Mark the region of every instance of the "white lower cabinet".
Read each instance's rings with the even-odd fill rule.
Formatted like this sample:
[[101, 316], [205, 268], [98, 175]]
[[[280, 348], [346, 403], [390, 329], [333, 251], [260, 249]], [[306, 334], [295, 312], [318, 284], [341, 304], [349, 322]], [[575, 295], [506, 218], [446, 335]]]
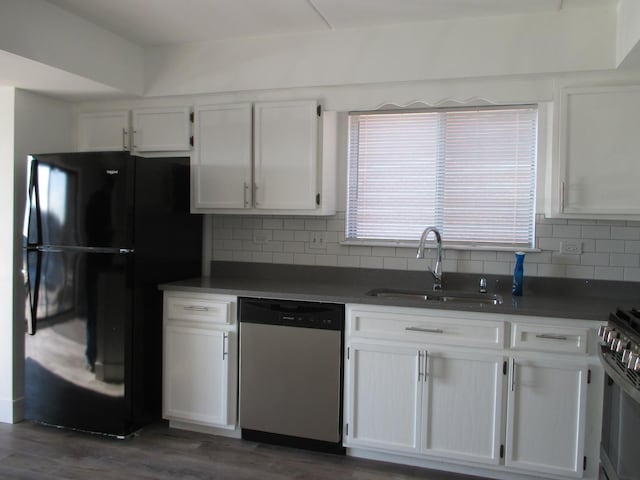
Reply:
[[164, 309], [164, 361], [163, 384], [163, 417], [169, 420], [189, 423], [202, 426], [234, 429], [236, 425], [237, 383], [237, 323], [235, 319], [235, 297], [177, 292], [165, 292]]
[[521, 359], [516, 358], [511, 360], [510, 383], [508, 402], [506, 465], [538, 473], [556, 474], [574, 476], [583, 476], [586, 397], [588, 371], [586, 367], [541, 360]]
[[423, 453], [441, 457], [464, 458], [485, 463], [499, 463], [501, 421], [503, 362], [502, 357], [436, 352], [421, 348], [355, 343], [349, 346], [348, 361], [348, 426], [347, 445], [377, 447], [388, 451]]
[[494, 478], [597, 478], [598, 451], [602, 404], [602, 371], [595, 354], [594, 322], [408, 308], [364, 305], [346, 305], [345, 444], [356, 455], [361, 451], [378, 458], [403, 462], [402, 458], [411, 457], [414, 464], [460, 471]]
[[422, 435], [422, 452], [431, 455], [491, 464], [498, 464], [500, 460], [502, 417], [503, 379], [503, 358], [499, 356], [463, 353], [453, 351], [441, 352], [424, 350], [425, 375], [423, 385]]
[[419, 363], [418, 350], [414, 348], [353, 343], [349, 348], [347, 380], [349, 401], [347, 407], [348, 423], [347, 436], [349, 445], [375, 447], [387, 450], [406, 452], [419, 452], [419, 423], [422, 392], [421, 382], [418, 378], [419, 372]]

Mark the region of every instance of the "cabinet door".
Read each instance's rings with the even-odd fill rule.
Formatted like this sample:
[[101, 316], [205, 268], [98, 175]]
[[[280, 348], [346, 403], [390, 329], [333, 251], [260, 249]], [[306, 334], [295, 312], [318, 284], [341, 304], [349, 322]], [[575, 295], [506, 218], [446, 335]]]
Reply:
[[417, 349], [364, 344], [352, 344], [349, 349], [346, 393], [347, 397], [346, 408], [347, 428], [345, 442], [348, 446], [374, 447], [391, 451], [418, 452], [419, 405], [421, 394], [421, 381], [419, 367], [422, 358]]
[[575, 217], [617, 218], [621, 215], [637, 218], [640, 214], [640, 191], [635, 180], [640, 177], [640, 164], [637, 160], [640, 144], [638, 129], [640, 122], [640, 87], [636, 86], [618, 87], [595, 87], [566, 89], [562, 91], [560, 114], [560, 160], [558, 192], [560, 213]]
[[426, 350], [425, 365], [426, 376], [424, 385], [422, 425], [422, 451], [426, 454], [498, 465], [500, 459], [501, 433], [502, 429], [503, 369], [504, 361], [503, 357], [460, 353], [439, 353]]
[[318, 121], [316, 101], [291, 101], [255, 103], [254, 133], [255, 149], [255, 196], [254, 207], [261, 209], [315, 209], [318, 190], [317, 175]]
[[230, 418], [228, 405], [229, 383], [229, 333], [224, 331], [175, 325], [166, 325], [165, 329], [164, 342], [164, 380], [163, 413], [164, 418], [186, 421], [203, 425], [229, 427], [234, 423], [235, 419]]
[[509, 381], [506, 458], [506, 465], [542, 473], [576, 476], [581, 476], [583, 469], [583, 452], [587, 369], [581, 367], [541, 361], [512, 359]]
[[228, 105], [204, 106], [195, 109], [194, 153], [192, 157], [192, 210], [218, 208], [247, 208], [251, 206], [252, 124], [251, 104]]
[[190, 129], [189, 108], [185, 107], [170, 108], [137, 109], [132, 111], [132, 150], [141, 152], [146, 151], [187, 151], [191, 149], [190, 140]]
[[78, 151], [110, 151], [129, 150], [129, 110], [122, 111], [101, 112], [93, 113], [83, 113], [78, 115]]

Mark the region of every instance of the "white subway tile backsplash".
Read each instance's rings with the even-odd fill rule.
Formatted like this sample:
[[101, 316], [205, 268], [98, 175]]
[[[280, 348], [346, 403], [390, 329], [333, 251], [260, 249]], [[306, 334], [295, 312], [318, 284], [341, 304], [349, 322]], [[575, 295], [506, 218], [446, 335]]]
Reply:
[[602, 225], [592, 226], [587, 226], [581, 227], [582, 233], [582, 238], [597, 239], [607, 239], [611, 238], [611, 227]]
[[599, 280], [603, 280], [620, 281], [624, 280], [624, 269], [620, 267], [609, 267], [595, 266], [595, 279]]
[[640, 255], [634, 254], [624, 254], [612, 253], [610, 256], [610, 266], [629, 267], [640, 267]]
[[[553, 225], [553, 237], [560, 238], [579, 238], [581, 235], [581, 231], [582, 227], [574, 225]], [[604, 238], [609, 238], [608, 236]]]
[[[343, 245], [345, 218], [344, 211], [327, 218], [313, 218], [278, 216], [254, 216], [214, 215], [211, 222], [211, 258], [215, 260], [307, 265], [314, 265], [423, 271], [432, 266], [436, 251], [431, 241], [425, 252], [425, 259], [415, 259], [416, 247], [396, 247]], [[541, 276], [615, 280], [640, 281], [640, 222], [549, 219], [538, 213], [536, 217], [536, 245], [541, 251], [527, 253], [525, 259], [525, 276]], [[447, 250], [445, 237], [443, 271], [511, 275], [514, 264], [514, 253], [507, 251]], [[582, 255], [560, 255], [560, 244], [562, 240], [580, 241], [582, 245]], [[324, 247], [311, 249], [311, 239], [322, 232]]]
[[622, 253], [624, 253], [625, 249], [625, 245], [623, 240], [596, 240], [596, 252]]
[[383, 268], [383, 259], [379, 257], [361, 256], [360, 259], [360, 266], [363, 268], [372, 268], [379, 269]]

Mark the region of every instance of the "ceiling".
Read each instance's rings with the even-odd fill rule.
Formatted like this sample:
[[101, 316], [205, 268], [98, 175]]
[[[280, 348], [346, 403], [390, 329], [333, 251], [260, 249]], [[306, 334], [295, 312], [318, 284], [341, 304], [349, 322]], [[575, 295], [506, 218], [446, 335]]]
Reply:
[[144, 47], [267, 35], [285, 35], [343, 29], [479, 17], [550, 12], [558, 12], [565, 9], [601, 6], [605, 4], [616, 4], [619, 0], [107, 0], [46, 0], [51, 3]]

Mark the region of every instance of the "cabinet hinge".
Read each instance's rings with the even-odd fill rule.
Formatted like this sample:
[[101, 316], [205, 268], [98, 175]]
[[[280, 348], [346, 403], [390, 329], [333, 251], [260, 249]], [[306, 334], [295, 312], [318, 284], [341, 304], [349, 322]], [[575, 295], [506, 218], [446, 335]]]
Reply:
[[320, 204], [320, 200], [321, 198], [319, 192], [316, 196], [315, 202], [316, 200], [316, 205], [319, 206]]
[[192, 111], [189, 115], [190, 122], [193, 123], [194, 123], [195, 117], [194, 111], [193, 113]]
[[507, 373], [507, 361], [504, 361], [503, 364], [503, 375], [506, 375]]
[[322, 108], [321, 105], [318, 105], [317, 108], [317, 116], [320, 117], [322, 112]]
[[502, 443], [500, 446], [500, 458], [504, 458], [504, 446]]
[[587, 458], [585, 455], [583, 458], [583, 471], [586, 471], [587, 467]]
[[194, 136], [191, 136], [189, 142], [191, 146], [194, 146]]
[[350, 347], [347, 347], [347, 360], [351, 359], [350, 358]]
[[587, 384], [590, 384], [591, 382], [591, 369], [588, 369], [587, 376]]

